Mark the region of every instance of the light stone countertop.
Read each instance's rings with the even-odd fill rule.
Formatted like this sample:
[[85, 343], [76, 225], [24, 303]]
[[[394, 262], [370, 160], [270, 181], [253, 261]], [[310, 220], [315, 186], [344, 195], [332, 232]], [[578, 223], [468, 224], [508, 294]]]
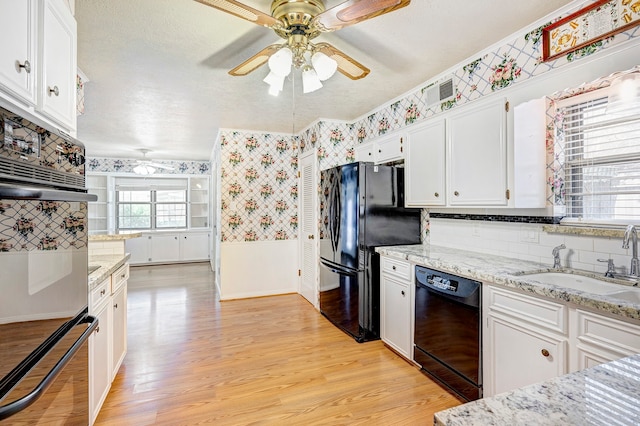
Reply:
[[[593, 294], [577, 290], [539, 282], [524, 275], [518, 274], [548, 271], [552, 271], [550, 264], [546, 264], [450, 248], [435, 246], [407, 245], [401, 246], [377, 247], [376, 251], [381, 254], [405, 260], [441, 271], [459, 275], [536, 295], [559, 300], [599, 311], [621, 316], [636, 321], [640, 320], [640, 304], [618, 299], [611, 296]], [[603, 274], [576, 271], [585, 275], [604, 280]], [[611, 280], [620, 284], [630, 286], [630, 282]]]
[[128, 239], [137, 238], [142, 236], [142, 232], [122, 232], [124, 233], [112, 234], [93, 234], [88, 236], [88, 240], [91, 241], [123, 241]]
[[100, 283], [128, 261], [130, 257], [128, 253], [124, 255], [98, 255], [89, 257], [89, 266], [98, 265], [100, 266], [100, 268], [88, 275], [88, 279], [89, 293]]
[[439, 412], [434, 415], [434, 425], [439, 426], [457, 426], [480, 425], [494, 426], [545, 425], [640, 425], [640, 354], [603, 364], [574, 373], [554, 378], [543, 382], [500, 394], [489, 398], [477, 400], [463, 405]]

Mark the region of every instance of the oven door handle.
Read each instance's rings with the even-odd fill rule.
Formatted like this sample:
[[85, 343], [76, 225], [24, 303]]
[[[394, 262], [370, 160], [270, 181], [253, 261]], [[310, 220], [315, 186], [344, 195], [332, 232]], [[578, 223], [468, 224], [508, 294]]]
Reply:
[[[39, 399], [75, 355], [83, 344], [87, 341], [92, 333], [98, 325], [98, 319], [85, 313], [82, 313], [73, 320], [69, 322], [74, 325], [63, 333], [47, 340], [18, 366], [15, 370], [9, 373], [8, 377], [12, 376], [10, 382], [5, 386], [8, 387], [7, 392], [24, 378], [29, 372], [32, 366], [38, 363], [47, 353], [52, 348], [59, 342], [70, 332], [72, 328], [81, 324], [88, 324], [86, 329], [61, 358], [34, 389], [26, 395], [21, 398], [0, 407], [0, 420], [5, 419], [25, 409]], [[59, 334], [57, 331], [54, 335]]]
[[90, 194], [83, 192], [77, 192], [69, 190], [59, 190], [47, 188], [22, 185], [0, 184], [0, 199], [18, 199], [33, 200], [56, 201], [79, 202], [86, 202], [97, 201], [97, 196], [94, 194]]

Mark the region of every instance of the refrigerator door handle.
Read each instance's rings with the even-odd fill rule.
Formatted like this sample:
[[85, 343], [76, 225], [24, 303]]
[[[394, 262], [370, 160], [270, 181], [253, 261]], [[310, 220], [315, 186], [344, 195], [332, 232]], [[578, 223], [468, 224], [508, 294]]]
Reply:
[[331, 263], [321, 258], [320, 262], [321, 264], [333, 272], [338, 274], [345, 275], [353, 276], [357, 274], [357, 271], [350, 269], [345, 268], [339, 265]]
[[36, 387], [23, 397], [0, 407], [0, 420], [6, 419], [12, 415], [25, 409], [39, 399], [73, 357], [80, 348], [89, 338], [91, 334], [98, 325], [98, 318], [87, 315], [85, 310], [59, 328], [37, 348], [21, 363], [3, 379], [0, 388], [0, 397], [6, 394], [25, 377], [38, 362], [75, 327], [85, 323], [89, 325], [86, 329]]

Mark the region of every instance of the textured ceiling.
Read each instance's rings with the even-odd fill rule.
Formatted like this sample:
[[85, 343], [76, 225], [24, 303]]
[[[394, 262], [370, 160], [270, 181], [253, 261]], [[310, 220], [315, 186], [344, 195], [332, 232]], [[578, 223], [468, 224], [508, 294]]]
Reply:
[[[225, 128], [287, 133], [298, 132], [319, 118], [352, 121], [425, 82], [465, 59], [568, 4], [569, 0], [514, 1], [510, 0], [413, 0], [408, 7], [317, 38], [314, 42], [327, 41], [371, 69], [371, 75], [355, 82], [338, 73], [317, 92], [302, 95], [299, 71], [277, 98], [267, 94], [268, 87], [262, 80], [269, 70], [265, 66], [244, 77], [232, 77], [226, 72], [267, 45], [283, 41], [272, 31], [191, 0], [76, 0], [76, 17], [78, 24], [78, 65], [90, 80], [85, 86], [85, 114], [78, 118], [78, 138], [86, 144], [89, 157], [138, 157], [140, 148], [150, 149], [149, 159], [208, 160], [210, 156], [218, 129]], [[270, 0], [243, 0], [246, 5], [270, 13]], [[327, 0], [324, 5], [331, 7], [343, 0]]]

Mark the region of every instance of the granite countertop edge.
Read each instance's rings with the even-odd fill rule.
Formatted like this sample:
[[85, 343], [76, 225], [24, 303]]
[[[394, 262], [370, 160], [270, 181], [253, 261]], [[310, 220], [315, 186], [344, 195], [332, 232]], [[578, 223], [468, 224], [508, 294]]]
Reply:
[[[632, 320], [640, 321], [640, 304], [619, 300], [609, 296], [589, 293], [578, 290], [543, 283], [519, 274], [548, 271], [552, 270], [549, 265], [540, 263], [445, 247], [420, 245], [377, 247], [376, 252], [387, 256], [409, 261], [413, 263], [443, 271], [494, 284], [534, 295], [541, 296], [619, 316]], [[603, 279], [602, 274], [591, 273], [584, 271], [575, 271], [586, 276]]]
[[97, 234], [89, 235], [88, 238], [89, 241], [122, 241], [134, 238], [138, 238], [142, 236], [142, 232], [134, 232], [132, 233], [106, 234]]
[[97, 255], [89, 257], [89, 265], [101, 266], [88, 276], [88, 281], [89, 291], [91, 291], [99, 284], [108, 277], [129, 260], [131, 254], [127, 253], [126, 254], [110, 255]]

